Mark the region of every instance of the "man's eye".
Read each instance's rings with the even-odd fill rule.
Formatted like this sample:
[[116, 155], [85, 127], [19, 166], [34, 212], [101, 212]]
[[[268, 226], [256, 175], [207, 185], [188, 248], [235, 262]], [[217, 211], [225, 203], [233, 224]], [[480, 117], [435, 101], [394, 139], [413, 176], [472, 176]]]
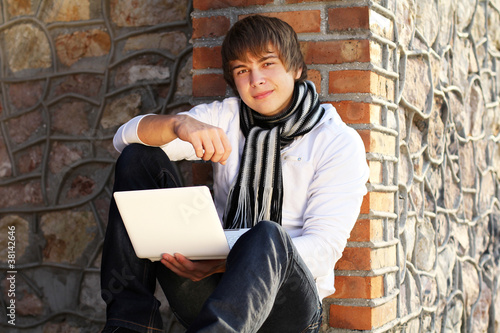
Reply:
[[248, 71], [245, 69], [243, 69], [236, 72], [237, 76], [238, 75], [246, 73]]
[[275, 63], [270, 62], [269, 63], [265, 63], [264, 66], [267, 67], [272, 65]]

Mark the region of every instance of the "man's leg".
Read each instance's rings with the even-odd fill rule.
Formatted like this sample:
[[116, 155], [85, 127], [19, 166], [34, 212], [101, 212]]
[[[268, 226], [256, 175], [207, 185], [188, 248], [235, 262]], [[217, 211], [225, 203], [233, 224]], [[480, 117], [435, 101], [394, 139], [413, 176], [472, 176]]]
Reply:
[[239, 333], [250, 332], [313, 332], [318, 330], [321, 310], [320, 303], [313, 278], [295, 249], [289, 236], [280, 226], [273, 222], [262, 221], [240, 238], [231, 251], [227, 259], [226, 271], [223, 275], [219, 284], [204, 305], [199, 315], [187, 332], [235, 332]]
[[[162, 328], [162, 322], [159, 310], [160, 303], [154, 296], [156, 281], [156, 272], [159, 262], [154, 263], [146, 259], [140, 259], [136, 256], [113, 197], [111, 201], [107, 229], [103, 249], [101, 272], [101, 284], [102, 296], [107, 305], [107, 326], [115, 326], [126, 327], [139, 332], [160, 332]], [[174, 187], [180, 186], [175, 170], [166, 155], [161, 149], [134, 144], [126, 147], [120, 156], [116, 165], [114, 191], [135, 190]]]

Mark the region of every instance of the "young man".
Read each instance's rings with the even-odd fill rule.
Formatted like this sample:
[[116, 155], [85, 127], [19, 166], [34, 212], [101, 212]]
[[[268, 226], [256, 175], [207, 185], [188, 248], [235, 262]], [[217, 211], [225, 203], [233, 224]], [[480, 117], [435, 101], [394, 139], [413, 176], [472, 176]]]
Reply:
[[321, 319], [321, 299], [334, 292], [334, 265], [341, 255], [350, 232], [358, 216], [368, 174], [363, 144], [358, 134], [343, 123], [333, 107], [328, 104], [320, 105], [314, 85], [306, 79], [306, 68], [295, 31], [281, 20], [255, 15], [237, 22], [228, 33], [222, 46], [222, 54], [225, 79], [239, 96], [208, 104], [198, 105], [188, 112], [177, 115], [147, 115], [134, 118], [119, 129], [115, 137], [115, 147], [122, 153], [117, 162], [114, 191], [179, 186], [170, 160], [201, 159], [214, 163], [214, 200], [225, 228], [252, 228], [239, 239], [225, 260], [190, 261], [180, 253], [173, 256], [164, 253], [161, 263], [136, 258], [114, 201], [112, 201], [102, 260], [102, 295], [107, 304], [107, 320], [105, 332], [153, 332], [162, 330], [161, 318], [158, 312], [159, 303], [153, 296], [157, 278], [178, 320], [192, 332], [317, 332]]

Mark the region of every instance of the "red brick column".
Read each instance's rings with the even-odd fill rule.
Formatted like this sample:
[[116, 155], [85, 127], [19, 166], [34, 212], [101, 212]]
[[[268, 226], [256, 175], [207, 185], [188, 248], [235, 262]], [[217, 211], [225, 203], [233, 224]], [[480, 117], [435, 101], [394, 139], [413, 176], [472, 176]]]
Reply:
[[322, 101], [333, 104], [345, 122], [357, 130], [364, 141], [371, 173], [367, 194], [363, 203], [360, 216], [342, 257], [336, 267], [336, 293], [324, 300], [324, 310], [323, 331], [333, 331], [337, 329], [360, 330], [371, 330], [388, 325], [397, 318], [397, 276], [397, 259], [396, 242], [389, 231], [395, 220], [395, 199], [397, 174], [394, 170], [398, 151], [396, 126], [390, 126], [394, 120], [396, 80], [395, 67], [396, 48], [393, 42], [394, 28], [392, 10], [375, 4], [368, 7], [347, 7], [344, 1], [302, 1], [294, 0], [278, 1], [269, 0], [225, 1], [194, 0], [193, 25], [193, 96], [195, 102], [204, 102], [229, 96], [230, 92], [223, 79], [221, 67], [220, 47], [225, 34], [232, 24], [245, 15], [256, 13], [278, 17], [289, 23], [297, 31], [308, 68], [309, 79], [315, 83]]

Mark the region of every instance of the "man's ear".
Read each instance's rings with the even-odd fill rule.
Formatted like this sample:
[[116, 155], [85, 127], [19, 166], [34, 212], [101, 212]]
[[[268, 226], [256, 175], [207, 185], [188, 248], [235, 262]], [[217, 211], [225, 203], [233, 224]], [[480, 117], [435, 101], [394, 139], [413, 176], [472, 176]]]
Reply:
[[296, 71], [295, 78], [295, 80], [297, 80], [301, 77], [302, 73], [302, 67], [300, 68]]

